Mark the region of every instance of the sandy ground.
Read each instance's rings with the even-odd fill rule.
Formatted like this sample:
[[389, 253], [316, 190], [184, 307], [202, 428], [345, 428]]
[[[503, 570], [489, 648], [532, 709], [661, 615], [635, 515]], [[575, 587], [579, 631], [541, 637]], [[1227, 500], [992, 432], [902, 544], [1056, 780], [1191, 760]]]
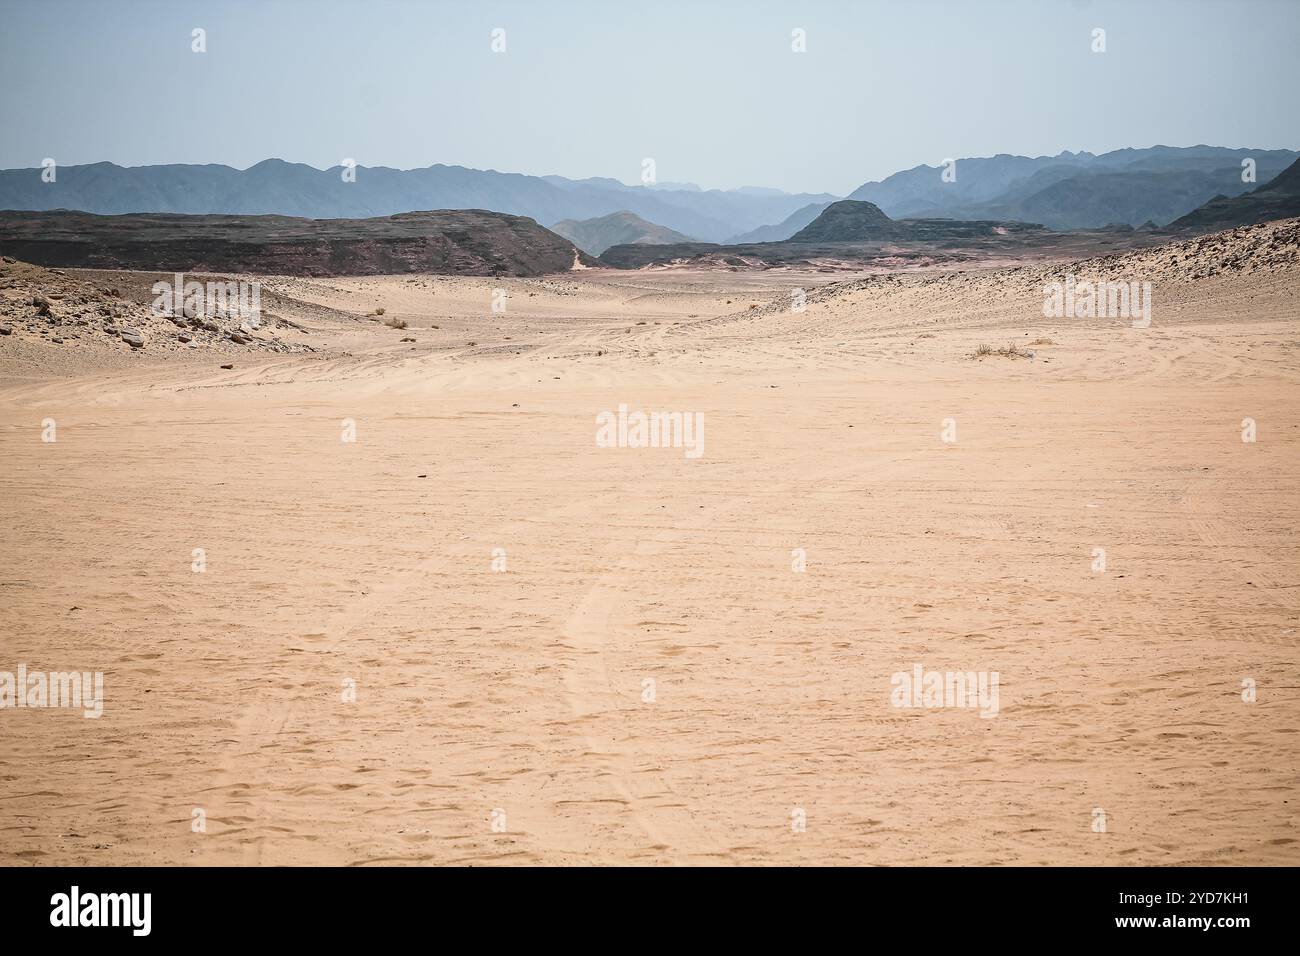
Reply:
[[[1157, 278], [1150, 329], [1111, 319], [1043, 319], [1041, 290], [1003, 274], [881, 280], [820, 290], [799, 314], [786, 307], [786, 292], [826, 282], [816, 275], [589, 271], [543, 280], [420, 278], [274, 280], [283, 297], [358, 317], [380, 306], [404, 331], [361, 319], [316, 322], [317, 354], [155, 363], [146, 355], [55, 374], [10, 362], [0, 389], [0, 667], [104, 672], [104, 716], [35, 707], [0, 711], [0, 861], [10, 864], [736, 863], [867, 864], [1299, 864], [1296, 646], [1300, 645], [1300, 268], [1254, 272]], [[690, 460], [681, 449], [596, 447], [596, 415], [629, 408], [704, 413], [704, 455]], [[1000, 712], [892, 707], [891, 674], [924, 669], [999, 672]], [[1033, 358], [970, 357], [980, 344], [1033, 351]], [[57, 421], [57, 442], [41, 442], [42, 419]], [[1242, 442], [1242, 419], [1255, 419], [1258, 441]], [[507, 289], [506, 313], [489, 309], [497, 287]]]

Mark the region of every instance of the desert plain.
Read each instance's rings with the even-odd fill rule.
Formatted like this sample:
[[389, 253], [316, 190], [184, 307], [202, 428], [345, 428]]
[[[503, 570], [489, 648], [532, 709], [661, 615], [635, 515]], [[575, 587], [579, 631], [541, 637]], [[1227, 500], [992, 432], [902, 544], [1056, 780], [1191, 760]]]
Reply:
[[[24, 707], [0, 713], [0, 862], [7, 864], [1300, 864], [1296, 796], [1300, 775], [1300, 271], [1295, 220], [1084, 262], [850, 275], [808, 270], [581, 269], [534, 279], [409, 276], [262, 280], [294, 351], [168, 350], [9, 336], [0, 341], [0, 667], [103, 672], [104, 714]], [[1152, 320], [1043, 317], [1044, 282], [1065, 272], [1152, 281]], [[999, 674], [999, 711], [893, 706], [890, 676], [914, 668]], [[598, 447], [597, 417], [620, 407], [703, 415], [704, 449]], [[91, 282], [145, 288], [148, 278], [80, 273]]]

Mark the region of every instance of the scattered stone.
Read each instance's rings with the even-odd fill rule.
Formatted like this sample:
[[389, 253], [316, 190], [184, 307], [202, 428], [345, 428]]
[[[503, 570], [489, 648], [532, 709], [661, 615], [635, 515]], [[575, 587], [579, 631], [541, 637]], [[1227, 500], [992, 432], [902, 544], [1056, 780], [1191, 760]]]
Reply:
[[119, 333], [121, 339], [134, 349], [140, 349], [144, 347], [145, 343], [142, 335], [138, 331], [131, 329], [122, 329]]
[[223, 369], [229, 370], [234, 368], [234, 364], [224, 364], [219, 367]]
[[0, 325], [0, 335], [8, 335], [12, 334], [12, 327], [8, 325]]

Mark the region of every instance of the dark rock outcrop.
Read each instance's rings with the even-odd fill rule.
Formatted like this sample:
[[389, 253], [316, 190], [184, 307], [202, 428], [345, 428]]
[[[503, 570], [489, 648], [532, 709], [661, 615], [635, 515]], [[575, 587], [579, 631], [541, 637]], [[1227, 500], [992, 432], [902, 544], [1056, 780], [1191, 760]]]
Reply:
[[898, 224], [871, 202], [850, 200], [843, 200], [830, 204], [808, 225], [794, 234], [788, 241], [793, 242], [857, 242], [893, 238], [899, 235]]
[[1231, 197], [1220, 195], [1170, 224], [1169, 230], [1210, 231], [1300, 216], [1300, 159], [1271, 180], [1251, 192]]
[[530, 276], [572, 269], [574, 262], [595, 263], [592, 258], [575, 250], [573, 243], [526, 218], [482, 210], [445, 210], [406, 213], [380, 218], [315, 220], [278, 216], [143, 214], [105, 216], [61, 210], [50, 212], [0, 212], [0, 253], [45, 266], [162, 271], [190, 271], [311, 276], [422, 273], [500, 276]]

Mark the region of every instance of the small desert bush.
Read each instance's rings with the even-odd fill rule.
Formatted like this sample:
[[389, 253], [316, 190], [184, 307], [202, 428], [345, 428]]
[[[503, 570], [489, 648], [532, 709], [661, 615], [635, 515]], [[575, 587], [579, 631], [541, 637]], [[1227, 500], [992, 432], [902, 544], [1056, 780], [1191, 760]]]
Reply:
[[395, 329], [406, 329], [408, 324], [405, 320], [393, 317], [385, 320], [384, 324]]
[[385, 309], [382, 307], [377, 307], [374, 311], [374, 315], [381, 316], [385, 314]]
[[994, 355], [1011, 358], [1019, 357], [1028, 358], [1030, 357], [1029, 353], [1020, 349], [1012, 343], [1000, 349], [996, 349], [987, 344], [980, 344], [970, 358], [981, 358]]

